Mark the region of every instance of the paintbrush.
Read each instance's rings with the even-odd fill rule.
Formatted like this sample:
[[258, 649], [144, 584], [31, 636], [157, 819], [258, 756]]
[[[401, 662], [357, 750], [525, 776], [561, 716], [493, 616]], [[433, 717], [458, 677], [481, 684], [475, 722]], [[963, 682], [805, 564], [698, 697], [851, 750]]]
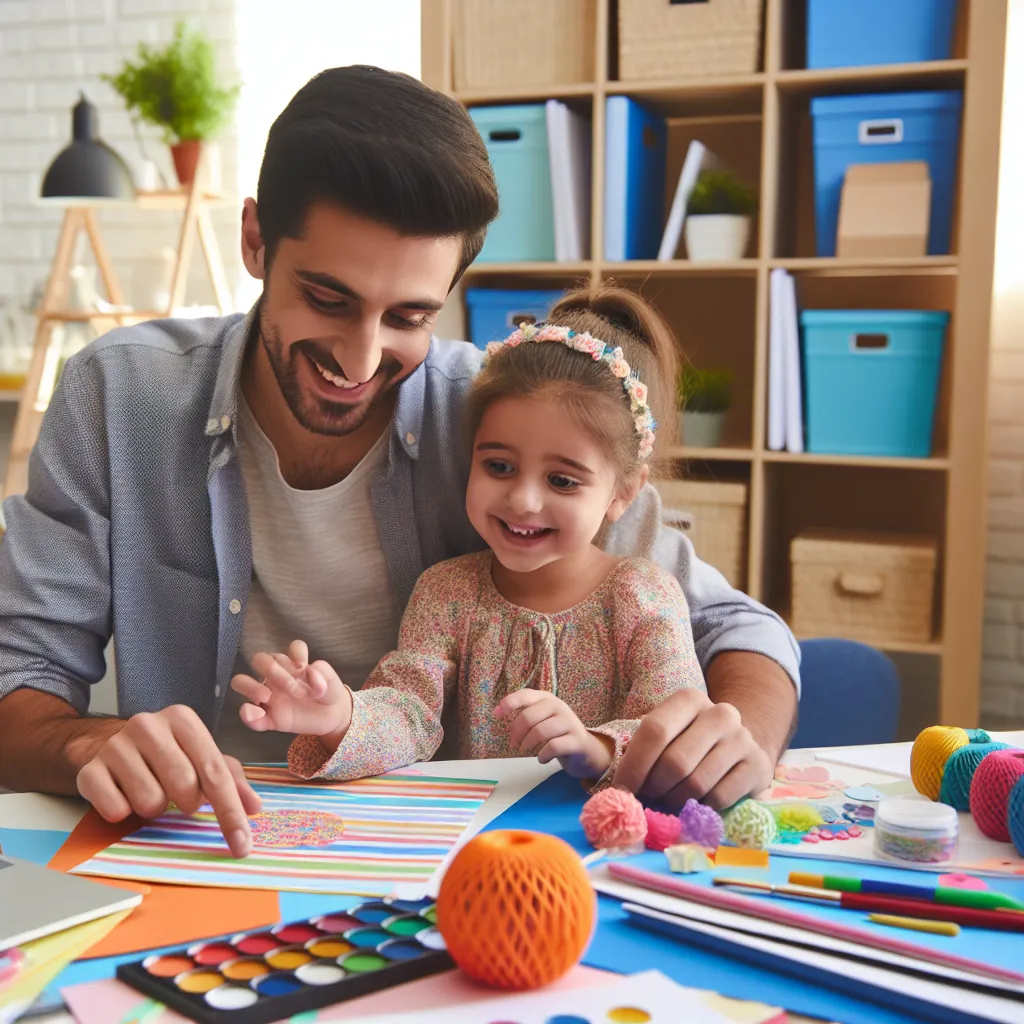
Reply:
[[988, 910], [941, 905], [924, 901], [823, 889], [807, 886], [776, 884], [750, 879], [734, 879], [714, 877], [714, 885], [745, 889], [780, 897], [832, 903], [842, 908], [920, 918], [947, 921], [965, 926], [1024, 932], [1024, 912], [1006, 909]]

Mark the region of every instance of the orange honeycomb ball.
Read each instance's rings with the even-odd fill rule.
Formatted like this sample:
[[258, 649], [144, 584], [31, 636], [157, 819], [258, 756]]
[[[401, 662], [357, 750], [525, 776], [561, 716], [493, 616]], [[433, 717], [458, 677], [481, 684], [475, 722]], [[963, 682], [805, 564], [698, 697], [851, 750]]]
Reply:
[[596, 897], [579, 856], [567, 843], [553, 836], [525, 831], [503, 830], [479, 834], [457, 854], [442, 880], [437, 905], [437, 923], [453, 959], [464, 972], [481, 982], [494, 987], [518, 990], [538, 988], [557, 979], [579, 962], [593, 932], [596, 915]]

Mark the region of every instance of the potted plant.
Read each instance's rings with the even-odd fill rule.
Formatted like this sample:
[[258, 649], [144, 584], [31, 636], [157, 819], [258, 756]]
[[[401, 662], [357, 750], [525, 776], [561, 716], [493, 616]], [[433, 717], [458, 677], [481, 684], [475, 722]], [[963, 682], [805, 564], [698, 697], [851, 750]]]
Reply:
[[733, 375], [728, 369], [699, 369], [687, 363], [681, 369], [677, 384], [677, 394], [680, 411], [679, 433], [684, 445], [695, 447], [715, 447], [721, 444], [726, 414], [730, 406]]
[[143, 43], [139, 45], [135, 60], [126, 60], [117, 74], [101, 76], [123, 99], [129, 111], [143, 121], [162, 128], [165, 143], [170, 145], [176, 172], [182, 185], [189, 185], [193, 181], [203, 141], [210, 139], [222, 126], [231, 113], [238, 95], [238, 87], [222, 88], [217, 80], [214, 50], [210, 40], [200, 32], [188, 29], [182, 21], [175, 25], [172, 41], [166, 47], [156, 47]]
[[688, 201], [685, 228], [687, 250], [690, 259], [696, 261], [740, 259], [744, 256], [750, 236], [751, 218], [756, 208], [756, 191], [729, 171], [721, 168], [703, 170], [699, 176]]

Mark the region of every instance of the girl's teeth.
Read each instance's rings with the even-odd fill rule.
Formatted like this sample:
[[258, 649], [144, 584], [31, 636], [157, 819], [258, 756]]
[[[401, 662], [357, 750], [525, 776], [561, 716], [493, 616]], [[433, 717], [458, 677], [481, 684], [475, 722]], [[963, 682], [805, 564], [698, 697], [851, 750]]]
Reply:
[[506, 524], [511, 533], [522, 536], [533, 536], [539, 534], [543, 528], [522, 528]]

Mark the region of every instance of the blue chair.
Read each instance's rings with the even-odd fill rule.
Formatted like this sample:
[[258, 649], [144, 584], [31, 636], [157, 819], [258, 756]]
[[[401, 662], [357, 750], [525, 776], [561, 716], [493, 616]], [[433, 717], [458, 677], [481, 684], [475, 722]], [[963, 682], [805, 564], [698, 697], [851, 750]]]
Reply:
[[897, 669], [888, 656], [865, 644], [839, 639], [816, 639], [801, 642], [802, 661], [801, 668], [802, 689], [797, 732], [789, 745], [794, 748], [888, 743], [896, 741], [900, 708], [901, 686]]

